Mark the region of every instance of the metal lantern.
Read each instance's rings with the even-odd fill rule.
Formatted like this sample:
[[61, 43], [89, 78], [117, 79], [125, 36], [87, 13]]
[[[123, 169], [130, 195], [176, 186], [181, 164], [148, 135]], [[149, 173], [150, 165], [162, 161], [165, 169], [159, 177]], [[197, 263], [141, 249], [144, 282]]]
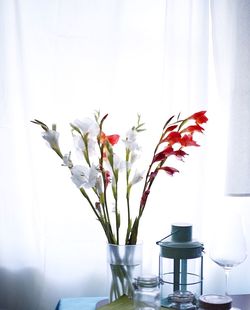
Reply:
[[195, 303], [199, 296], [202, 295], [203, 287], [203, 244], [197, 241], [192, 239], [192, 225], [188, 224], [172, 224], [171, 234], [160, 241], [156, 242], [160, 246], [159, 265], [159, 276], [161, 288], [161, 305], [164, 307], [171, 307], [172, 300], [171, 299], [174, 294], [175, 293], [179, 294], [183, 292], [191, 292], [194, 297], [193, 303]]

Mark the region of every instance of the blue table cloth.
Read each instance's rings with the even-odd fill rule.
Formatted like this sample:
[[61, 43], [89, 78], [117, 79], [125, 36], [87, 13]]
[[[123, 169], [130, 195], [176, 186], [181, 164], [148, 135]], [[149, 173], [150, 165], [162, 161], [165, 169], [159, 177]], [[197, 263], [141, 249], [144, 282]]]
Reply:
[[57, 305], [55, 310], [95, 310], [96, 308], [96, 304], [101, 300], [105, 299], [105, 297], [81, 297], [79, 298], [65, 298], [61, 299]]

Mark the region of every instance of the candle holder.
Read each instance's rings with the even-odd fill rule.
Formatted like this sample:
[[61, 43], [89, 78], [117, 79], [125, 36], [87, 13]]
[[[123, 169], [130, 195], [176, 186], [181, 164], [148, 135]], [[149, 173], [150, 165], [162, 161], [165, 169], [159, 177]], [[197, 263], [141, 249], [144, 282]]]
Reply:
[[196, 304], [196, 302], [203, 291], [203, 251], [204, 249], [203, 244], [198, 241], [192, 239], [192, 225], [188, 224], [172, 224], [171, 234], [156, 243], [160, 246], [159, 265], [159, 276], [161, 291], [161, 305], [164, 307], [171, 307], [172, 301], [173, 292], [188, 292], [194, 294], [193, 303]]

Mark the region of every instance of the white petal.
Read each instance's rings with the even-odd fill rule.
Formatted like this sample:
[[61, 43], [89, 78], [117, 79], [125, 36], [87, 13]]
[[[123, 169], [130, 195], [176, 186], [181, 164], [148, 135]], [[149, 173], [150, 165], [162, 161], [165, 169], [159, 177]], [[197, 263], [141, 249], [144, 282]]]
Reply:
[[66, 167], [72, 168], [73, 166], [71, 159], [71, 154], [69, 153], [70, 154], [65, 154], [63, 157], [63, 166], [68, 166]]
[[88, 181], [86, 185], [85, 183], [86, 188], [87, 186], [90, 187], [94, 187], [96, 184], [97, 180], [98, 172], [95, 166], [93, 165], [92, 165], [88, 172]]
[[103, 193], [103, 183], [101, 175], [99, 175], [96, 180], [96, 187], [97, 191], [99, 194]]
[[114, 154], [113, 157], [113, 165], [115, 170], [119, 170], [120, 171], [124, 170], [126, 165], [125, 161], [124, 161], [116, 154]]
[[71, 170], [72, 175], [71, 178], [75, 185], [79, 188], [81, 188], [83, 185], [85, 181], [85, 167], [79, 165], [75, 165]]
[[85, 119], [81, 120], [76, 119], [73, 123], [75, 125], [79, 128], [80, 128], [83, 134], [89, 133], [89, 137], [94, 137], [98, 135], [99, 131], [99, 127], [97, 123], [93, 120], [89, 118], [83, 118]]
[[50, 130], [42, 132], [42, 137], [47, 141], [49, 145], [52, 149], [57, 148], [58, 148], [58, 143], [59, 133], [57, 131], [53, 130]]
[[138, 172], [137, 169], [136, 171], [131, 182], [132, 186], [133, 185], [139, 182], [143, 179], [143, 174], [144, 176], [145, 171]]

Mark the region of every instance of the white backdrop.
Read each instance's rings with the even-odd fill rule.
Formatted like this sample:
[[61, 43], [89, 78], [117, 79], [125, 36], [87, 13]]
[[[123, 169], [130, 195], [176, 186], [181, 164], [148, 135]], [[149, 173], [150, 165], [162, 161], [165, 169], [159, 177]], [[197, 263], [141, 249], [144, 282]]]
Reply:
[[[233, 2], [221, 1], [219, 7], [214, 1], [211, 12], [208, 1], [158, 0], [117, 1], [113, 0], [55, 0], [51, 1], [11, 0], [1, 0], [0, 5], [0, 67], [0, 137], [2, 145], [0, 191], [1, 202], [0, 215], [0, 307], [5, 309], [42, 310], [53, 309], [60, 297], [89, 296], [102, 296], [106, 294], [106, 267], [105, 238], [93, 214], [71, 181], [67, 170], [63, 168], [55, 155], [45, 145], [40, 136], [40, 129], [31, 124], [30, 120], [37, 118], [50, 125], [55, 122], [62, 137], [62, 149], [68, 153], [70, 132], [68, 124], [76, 118], [91, 116], [94, 110], [99, 109], [104, 113], [109, 113], [108, 121], [110, 132], [122, 134], [135, 123], [137, 113], [141, 113], [147, 129], [142, 139], [143, 154], [140, 163], [146, 169], [152, 154], [154, 145], [166, 120], [173, 114], [187, 115], [207, 108], [209, 120], [205, 135], [200, 138], [201, 148], [190, 150], [190, 156], [180, 168], [181, 173], [172, 178], [162, 175], [155, 183], [141, 224], [140, 237], [144, 244], [144, 270], [157, 273], [158, 249], [155, 242], [168, 234], [171, 222], [182, 221], [193, 223], [195, 236], [206, 244], [214, 215], [222, 216], [218, 205], [228, 204], [223, 200], [224, 190], [228, 119], [228, 101], [219, 97], [221, 88], [216, 79], [218, 72], [218, 54], [214, 66], [213, 49], [213, 34], [220, 27], [210, 23], [210, 11], [214, 22], [215, 11], [226, 14], [231, 24], [234, 10]], [[223, 291], [223, 275], [208, 259], [205, 266], [205, 287], [207, 292], [214, 291], [216, 282], [216, 291]], [[250, 293], [250, 279], [246, 277], [245, 286], [239, 285], [239, 272], [231, 277], [231, 290], [235, 293]], [[239, 209], [246, 215], [248, 202], [247, 198]], [[231, 63], [230, 58], [222, 67], [222, 71]], [[241, 267], [243, 272], [247, 265], [247, 260]]]

